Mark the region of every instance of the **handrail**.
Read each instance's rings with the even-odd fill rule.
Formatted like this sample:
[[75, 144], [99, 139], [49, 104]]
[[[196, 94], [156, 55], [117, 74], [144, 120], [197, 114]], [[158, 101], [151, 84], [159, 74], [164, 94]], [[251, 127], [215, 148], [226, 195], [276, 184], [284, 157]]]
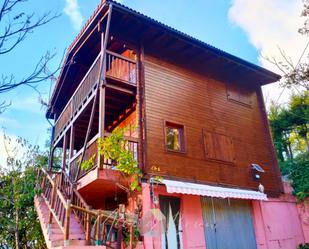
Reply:
[[109, 50], [107, 50], [106, 53], [114, 56], [123, 60], [136, 64], [136, 60], [129, 58], [117, 53], [113, 52]]
[[[49, 175], [54, 173], [49, 173], [44, 169], [42, 168], [38, 170], [38, 180], [42, 189], [42, 196], [43, 196], [51, 215], [48, 223], [51, 224], [53, 218], [59, 226], [64, 237], [64, 241], [65, 245], [68, 244], [71, 212], [75, 214], [83, 228], [86, 236], [86, 240], [90, 245], [91, 239], [91, 232], [94, 231], [95, 239], [99, 241], [104, 242], [106, 246], [111, 246], [112, 240], [111, 242], [110, 232], [112, 228], [116, 228], [118, 231], [123, 229], [126, 226], [130, 232], [130, 245], [132, 245], [133, 231], [133, 227], [137, 224], [133, 216], [128, 214], [124, 215], [124, 206], [120, 204], [119, 209], [112, 211], [96, 210], [92, 209], [88, 206], [75, 188], [73, 188], [72, 195], [72, 200], [66, 200], [62, 192], [63, 188], [62, 184], [64, 180], [69, 183], [72, 183], [64, 171], [55, 173], [55, 180]], [[78, 197], [78, 201], [73, 198]], [[93, 224], [92, 220], [96, 220]], [[61, 181], [58, 180], [61, 176]], [[110, 231], [106, 232], [108, 228]]]
[[[80, 156], [83, 150], [84, 149], [81, 149], [73, 155], [70, 159], [69, 161], [70, 163]], [[99, 138], [99, 134], [96, 134], [87, 144], [86, 149], [92, 144]]]
[[[68, 102], [63, 109], [64, 110], [65, 110], [73, 98], [73, 97], [76, 93], [81, 87], [82, 84], [85, 79], [90, 73], [96, 63], [100, 57], [101, 54], [99, 54], [94, 61], [92, 65], [91, 65], [89, 69], [83, 78], [80, 82], [78, 86], [74, 92], [73, 93], [71, 97], [68, 101]], [[63, 113], [62, 111], [60, 115], [57, 120], [57, 121], [59, 120]]]
[[[94, 61], [87, 72], [83, 78], [80, 82], [78, 86], [75, 90], [71, 97], [68, 101], [60, 115], [55, 123], [55, 127], [57, 127], [57, 125], [66, 111], [69, 107], [71, 104], [71, 111], [70, 115], [72, 118], [72, 115], [75, 110], [73, 110], [73, 101], [81, 87], [83, 87], [85, 81], [92, 71], [98, 62], [100, 58], [101, 54], [99, 54]], [[96, 81], [91, 84], [94, 85], [97, 83], [98, 79]], [[70, 119], [70, 118], [64, 123], [66, 124]], [[60, 134], [55, 134], [55, 139], [58, 135]], [[64, 124], [63, 126], [65, 126]], [[60, 132], [59, 130], [58, 132]]]

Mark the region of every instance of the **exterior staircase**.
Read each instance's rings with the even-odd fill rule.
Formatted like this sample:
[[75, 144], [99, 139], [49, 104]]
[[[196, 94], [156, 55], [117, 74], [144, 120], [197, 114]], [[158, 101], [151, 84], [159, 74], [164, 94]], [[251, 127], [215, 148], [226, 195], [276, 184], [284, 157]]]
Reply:
[[[40, 222], [46, 244], [49, 249], [72, 248], [99, 248], [103, 249], [108, 248], [115, 249], [119, 249], [123, 248], [123, 228], [127, 231], [131, 231], [129, 249], [133, 248], [133, 228], [135, 224], [134, 218], [128, 214], [124, 214], [124, 207], [113, 211], [95, 210], [90, 208], [76, 189], [65, 172], [47, 172], [42, 168], [38, 170], [37, 183], [37, 188], [40, 194], [35, 197], [34, 203]], [[117, 241], [112, 241], [111, 230], [117, 233]]]
[[[52, 220], [51, 224], [49, 224], [49, 209], [42, 197], [35, 197], [35, 206], [40, 222], [46, 243], [48, 248], [60, 248], [64, 245], [64, 241], [63, 234], [61, 229], [55, 220]], [[69, 226], [70, 234], [70, 239], [69, 243], [70, 247], [75, 247], [73, 248], [80, 247], [84, 248], [87, 244], [84, 232], [82, 228], [78, 222], [74, 214], [71, 213], [70, 218], [70, 228]], [[106, 247], [101, 247], [104, 248]]]

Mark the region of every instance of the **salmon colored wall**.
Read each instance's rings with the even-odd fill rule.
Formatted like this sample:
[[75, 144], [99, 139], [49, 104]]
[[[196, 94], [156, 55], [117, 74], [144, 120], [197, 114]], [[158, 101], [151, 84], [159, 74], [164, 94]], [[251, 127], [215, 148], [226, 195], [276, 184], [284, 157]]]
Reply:
[[253, 201], [253, 216], [258, 249], [277, 249], [281, 248], [288, 249], [295, 249], [300, 243], [309, 243], [309, 213], [308, 204], [305, 203], [301, 204], [297, 204], [296, 199], [291, 194], [291, 189], [288, 183], [284, 183], [285, 194], [282, 195], [278, 198], [272, 198], [267, 201]]
[[[172, 194], [166, 192], [165, 186], [155, 186], [154, 189], [155, 196], [163, 195], [170, 196], [179, 197], [181, 200], [182, 229], [183, 231], [182, 235], [183, 241], [183, 248], [189, 249], [198, 248], [206, 248], [205, 242], [203, 222], [201, 204], [199, 196], [188, 195]], [[153, 204], [150, 195], [150, 185], [145, 183], [142, 186], [143, 208], [143, 213], [147, 212], [149, 209], [159, 207]], [[161, 237], [155, 237], [153, 238], [144, 236], [144, 249], [161, 249]]]
[[309, 243], [309, 199], [307, 199], [307, 200], [301, 203], [297, 204], [297, 206], [299, 214], [302, 227], [304, 235], [305, 241], [307, 243]]

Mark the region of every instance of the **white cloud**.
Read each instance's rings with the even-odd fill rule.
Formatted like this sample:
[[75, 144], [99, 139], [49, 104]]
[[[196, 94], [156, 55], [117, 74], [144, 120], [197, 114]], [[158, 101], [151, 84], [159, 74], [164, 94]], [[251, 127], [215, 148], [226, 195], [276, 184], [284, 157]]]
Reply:
[[81, 28], [83, 20], [83, 17], [80, 11], [80, 8], [77, 0], [66, 0], [66, 5], [64, 9], [65, 14], [68, 15], [72, 23], [74, 28], [77, 30], [78, 30]]
[[20, 98], [16, 100], [12, 101], [10, 108], [20, 111], [25, 111], [44, 115], [44, 109], [43, 111], [42, 106], [39, 102], [39, 100], [34, 94], [29, 96], [28, 96], [25, 98]]
[[[307, 41], [306, 37], [299, 34], [297, 29], [302, 26], [303, 21], [300, 15], [302, 8], [302, 0], [233, 0], [229, 12], [229, 17], [232, 22], [244, 30], [247, 34], [250, 41], [260, 52], [265, 57], [273, 57], [278, 60], [282, 60], [278, 47], [285, 51], [287, 55], [291, 58], [295, 65], [296, 65], [306, 45]], [[282, 89], [278, 87], [278, 84], [272, 84], [264, 88], [264, 94], [276, 101], [280, 96]], [[279, 70], [261, 56], [259, 58], [261, 65], [280, 74]], [[279, 102], [285, 102], [289, 91], [286, 91], [281, 97]]]

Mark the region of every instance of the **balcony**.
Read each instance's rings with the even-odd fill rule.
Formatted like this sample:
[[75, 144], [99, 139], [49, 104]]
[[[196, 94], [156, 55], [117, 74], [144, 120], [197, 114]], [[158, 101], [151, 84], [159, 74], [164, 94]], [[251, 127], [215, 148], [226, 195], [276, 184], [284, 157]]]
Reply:
[[[88, 71], [75, 91], [67, 103], [55, 124], [54, 133], [54, 143], [58, 140], [67, 128], [69, 126], [70, 122], [75, 120], [80, 114], [83, 110], [83, 107], [87, 105], [94, 97], [96, 88], [99, 83], [99, 78], [100, 62], [101, 54], [95, 60]], [[118, 86], [132, 87], [136, 87], [137, 83], [137, 65], [136, 60], [131, 59], [125, 56], [115, 53], [111, 51], [107, 50], [105, 64], [106, 62], [106, 80]]]
[[[118, 186], [128, 187], [128, 180], [120, 171], [116, 170], [116, 167], [111, 160], [104, 159], [103, 157], [100, 165], [98, 165], [98, 153], [97, 144], [98, 136], [95, 136], [88, 142], [83, 160], [87, 160], [94, 155], [93, 162], [94, 162], [93, 167], [86, 170], [80, 170], [78, 173], [78, 167], [81, 159], [82, 149], [77, 152], [69, 161], [69, 177], [70, 181], [75, 182], [77, 179], [77, 189], [87, 202], [87, 203], [91, 203], [92, 206], [98, 208], [106, 208], [106, 206], [102, 207], [100, 200], [110, 198], [114, 195], [115, 189]], [[134, 159], [138, 161], [138, 143], [136, 138], [132, 137], [126, 137], [127, 141], [126, 147], [133, 155]], [[118, 190], [120, 195], [125, 192], [120, 189]], [[110, 134], [106, 134], [107, 136]]]

